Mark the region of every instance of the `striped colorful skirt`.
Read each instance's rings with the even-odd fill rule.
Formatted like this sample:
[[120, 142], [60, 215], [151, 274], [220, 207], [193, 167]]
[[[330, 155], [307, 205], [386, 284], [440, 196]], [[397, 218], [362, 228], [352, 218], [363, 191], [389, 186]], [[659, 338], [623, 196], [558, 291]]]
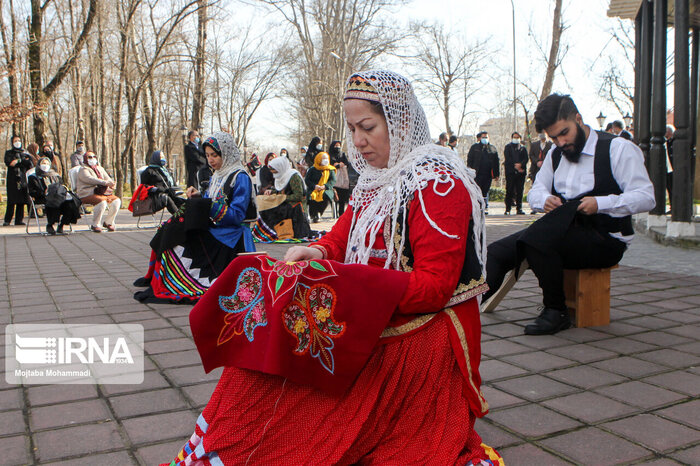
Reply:
[[135, 293], [134, 298], [142, 302], [159, 303], [194, 303], [202, 296], [215, 280], [238, 254], [245, 251], [242, 236], [235, 248], [231, 248], [215, 239], [207, 230], [188, 231], [187, 238], [182, 244], [166, 249], [159, 253], [152, 250], [147, 274], [133, 283], [137, 286], [148, 286], [145, 290]]

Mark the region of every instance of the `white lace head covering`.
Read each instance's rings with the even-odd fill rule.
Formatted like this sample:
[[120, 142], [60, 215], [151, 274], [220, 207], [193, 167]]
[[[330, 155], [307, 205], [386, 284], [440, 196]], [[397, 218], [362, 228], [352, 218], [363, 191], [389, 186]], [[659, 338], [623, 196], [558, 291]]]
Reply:
[[221, 131], [219, 131], [206, 138], [202, 144], [202, 148], [208, 145], [222, 156], [222, 167], [214, 172], [211, 178], [207, 193], [210, 198], [216, 198], [218, 193], [223, 187], [227, 179], [234, 171], [243, 169], [241, 162], [241, 154], [231, 134]]
[[269, 168], [276, 170], [276, 173], [273, 173], [275, 190], [282, 191], [285, 189], [291, 178], [295, 174], [299, 174], [298, 170], [292, 169], [290, 160], [286, 157], [281, 156], [274, 159], [269, 162]]
[[[459, 238], [453, 233], [444, 230], [432, 220], [424, 205], [421, 190], [431, 185], [435, 193], [444, 197], [449, 193], [457, 180], [462, 182], [468, 191], [472, 202], [471, 211], [474, 226], [473, 231], [477, 257], [485, 275], [486, 247], [484, 229], [484, 200], [480, 189], [474, 181], [475, 173], [449, 148], [438, 146], [432, 142], [426, 117], [409, 81], [401, 75], [389, 71], [377, 70], [353, 74], [348, 80], [345, 99], [358, 98], [381, 103], [388, 127], [390, 144], [390, 154], [387, 168], [376, 168], [369, 165], [354, 145], [351, 137], [347, 139], [349, 161], [360, 175], [352, 194], [353, 219], [344, 262], [367, 264], [376, 236], [388, 217], [391, 226], [390, 239], [397, 233], [399, 214], [417, 192], [413, 208], [420, 207], [431, 226], [445, 236], [451, 238]], [[406, 242], [404, 226], [398, 250], [391, 240], [387, 246], [387, 257], [384, 267], [399, 269], [401, 256]], [[352, 134], [347, 127], [347, 134]]]

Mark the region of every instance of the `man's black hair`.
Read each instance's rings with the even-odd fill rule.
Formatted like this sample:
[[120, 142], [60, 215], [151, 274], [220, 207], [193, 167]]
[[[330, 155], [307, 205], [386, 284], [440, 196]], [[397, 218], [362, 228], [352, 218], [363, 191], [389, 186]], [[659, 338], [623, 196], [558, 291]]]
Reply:
[[187, 136], [188, 140], [195, 134], [198, 132], [194, 130], [191, 130], [189, 131]]
[[548, 96], [539, 103], [534, 115], [535, 117], [536, 130], [540, 132], [556, 123], [557, 121], [572, 118], [579, 112], [574, 102], [569, 95], [564, 95], [555, 93]]
[[449, 143], [457, 142], [457, 138], [458, 139], [456, 135], [451, 135], [449, 139]]
[[518, 134], [517, 130], [515, 133], [514, 131], [511, 135], [511, 139], [512, 138], [517, 135], [520, 139], [521, 136], [519, 132]]
[[613, 123], [611, 122], [606, 125], [605, 132], [609, 132], [611, 131], [613, 127]]
[[625, 129], [623, 122], [619, 120], [616, 120], [612, 122], [612, 126], [620, 129], [623, 130]]
[[19, 138], [20, 140], [22, 139], [20, 135], [18, 134], [13, 134], [11, 138], [11, 141], [14, 141], [15, 138]]
[[439, 137], [440, 140], [447, 140], [448, 137], [446, 132], [444, 132], [440, 134]]

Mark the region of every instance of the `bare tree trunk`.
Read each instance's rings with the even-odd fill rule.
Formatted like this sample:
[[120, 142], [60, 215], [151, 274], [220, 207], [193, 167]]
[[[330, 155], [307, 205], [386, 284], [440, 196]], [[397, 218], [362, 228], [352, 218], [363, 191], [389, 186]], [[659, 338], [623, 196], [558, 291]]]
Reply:
[[552, 40], [548, 60], [545, 78], [540, 97], [541, 101], [550, 94], [552, 90], [553, 81], [555, 72], [559, 64], [559, 53], [561, 37], [564, 27], [562, 20], [562, 0], [555, 0], [555, 5], [552, 28]]
[[41, 146], [45, 139], [45, 123], [43, 115], [48, 101], [53, 95], [67, 74], [74, 68], [79, 54], [86, 41], [94, 20], [98, 0], [90, 0], [88, 14], [80, 34], [67, 58], [46, 86], [41, 86], [42, 65], [41, 48], [43, 15], [50, 2], [46, 1], [42, 5], [40, 0], [31, 0], [31, 18], [29, 28], [28, 60], [32, 103], [34, 108], [33, 118], [34, 128], [34, 140]]
[[[12, 108], [20, 108], [17, 78], [15, 74], [17, 70], [16, 43], [17, 45], [16, 26], [16, 19], [14, 11], [14, 4], [13, 0], [9, 0], [10, 22], [10, 40], [6, 36], [3, 9], [4, 5], [2, 0], [0, 0], [0, 34], [2, 38], [4, 52], [7, 70], [7, 75], [9, 90], [10, 104]], [[12, 124], [12, 134], [18, 134], [18, 123], [13, 119]]]
[[198, 14], [197, 43], [195, 59], [194, 76], [194, 91], [192, 113], [192, 127], [196, 129], [202, 124], [204, 105], [205, 107], [205, 96], [203, 90], [205, 83], [204, 70], [205, 72], [205, 50], [207, 34], [207, 6], [208, 0], [198, 0]]

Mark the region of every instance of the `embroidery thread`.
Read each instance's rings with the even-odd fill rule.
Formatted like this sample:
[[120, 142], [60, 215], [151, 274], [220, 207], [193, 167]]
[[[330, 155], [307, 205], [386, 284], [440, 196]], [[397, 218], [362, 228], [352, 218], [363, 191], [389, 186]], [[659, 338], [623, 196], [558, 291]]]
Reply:
[[254, 329], [259, 326], [266, 326], [268, 322], [264, 304], [262, 289], [262, 277], [259, 271], [251, 266], [242, 271], [238, 278], [234, 294], [230, 296], [219, 296], [219, 304], [222, 310], [226, 312], [224, 319], [224, 325], [218, 338], [217, 345], [221, 345], [236, 335], [244, 334], [251, 343], [254, 339]]
[[293, 301], [283, 312], [282, 318], [287, 331], [297, 339], [297, 346], [294, 350], [295, 354], [301, 356], [307, 353], [318, 360], [324, 368], [333, 375], [335, 369], [332, 351], [334, 347], [334, 338], [339, 338], [345, 331], [347, 325], [343, 322], [335, 322], [333, 313], [337, 300], [335, 291], [326, 285], [319, 284], [308, 287], [303, 285], [298, 287]]

